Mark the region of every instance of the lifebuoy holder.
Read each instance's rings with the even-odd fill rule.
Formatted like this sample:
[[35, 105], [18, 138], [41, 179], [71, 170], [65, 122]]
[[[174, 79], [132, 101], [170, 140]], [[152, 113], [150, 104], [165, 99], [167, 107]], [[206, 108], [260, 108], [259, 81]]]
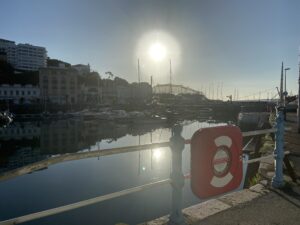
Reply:
[[193, 193], [200, 198], [204, 198], [213, 196], [228, 192], [238, 187], [242, 179], [243, 174], [242, 159], [242, 134], [239, 128], [231, 125], [224, 126], [210, 127], [201, 129], [195, 132], [191, 140], [191, 186]]

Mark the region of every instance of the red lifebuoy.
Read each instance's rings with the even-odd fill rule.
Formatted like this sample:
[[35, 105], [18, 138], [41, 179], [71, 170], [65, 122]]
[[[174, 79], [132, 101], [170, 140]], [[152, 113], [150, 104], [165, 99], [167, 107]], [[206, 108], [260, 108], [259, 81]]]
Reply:
[[204, 128], [195, 132], [191, 140], [191, 187], [194, 194], [200, 198], [205, 198], [221, 194], [233, 190], [239, 186], [243, 176], [242, 155], [242, 134], [239, 128], [235, 126], [229, 125], [227, 126], [223, 126]]

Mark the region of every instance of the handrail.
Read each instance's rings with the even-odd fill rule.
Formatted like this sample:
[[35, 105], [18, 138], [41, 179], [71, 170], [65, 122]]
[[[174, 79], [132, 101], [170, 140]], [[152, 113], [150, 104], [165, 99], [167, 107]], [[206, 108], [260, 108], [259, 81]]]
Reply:
[[[58, 163], [95, 157], [105, 156], [123, 153], [134, 152], [144, 150], [152, 149], [162, 147], [169, 147], [171, 142], [162, 142], [160, 143], [156, 143], [141, 145], [123, 147], [107, 149], [98, 150], [86, 152], [73, 153], [69, 153], [62, 155], [53, 157], [33, 163], [13, 170], [5, 172], [0, 175], [0, 181], [2, 181], [33, 172], [39, 170], [47, 168], [47, 167]], [[275, 128], [270, 129], [260, 130], [253, 131], [242, 132], [243, 137], [253, 136], [276, 132]], [[185, 144], [190, 144], [191, 140], [186, 138]]]
[[[7, 172], [5, 177], [1, 176], [0, 181], [6, 179], [10, 178], [44, 168], [57, 163], [62, 162], [80, 159], [100, 156], [104, 156], [128, 152], [132, 152], [154, 148], [162, 147], [166, 147], [170, 146], [171, 142], [161, 142], [163, 143], [158, 143], [142, 145], [116, 148], [99, 150], [95, 151], [87, 152], [73, 153], [51, 158], [15, 170], [11, 173]], [[169, 183], [173, 183], [171, 179], [163, 180], [147, 184], [108, 194], [89, 199], [66, 205], [23, 216], [3, 221], [0, 221], [0, 225], [10, 225], [17, 224], [45, 217], [86, 206], [122, 196], [141, 191], [157, 186]], [[276, 129], [267, 129], [265, 130], [243, 132], [243, 137], [265, 134], [273, 132], [276, 132]], [[255, 159], [249, 160], [245, 163], [251, 163], [262, 160], [262, 159], [271, 157], [271, 155]], [[191, 176], [187, 175], [183, 177], [188, 180]], [[185, 144], [190, 144], [190, 140], [185, 140]], [[249, 141], [243, 149], [247, 148], [247, 147], [251, 141]], [[290, 152], [285, 152], [286, 155]]]
[[157, 148], [162, 147], [169, 147], [170, 143], [168, 142], [162, 142], [160, 143], [156, 143], [141, 145], [115, 148], [98, 150], [86, 152], [73, 153], [69, 153], [62, 155], [53, 157], [40, 161], [19, 168], [0, 174], [0, 181], [2, 181], [33, 172], [39, 170], [43, 169], [55, 164], [63, 162], [76, 160], [95, 157], [105, 156], [117, 154], [122, 153], [136, 152], [137, 151]]
[[271, 133], [275, 133], [277, 130], [276, 128], [272, 128], [270, 129], [258, 130], [252, 131], [242, 132], [243, 137], [254, 136], [265, 134]]
[[101, 202], [107, 200], [115, 198], [134, 193], [146, 190], [153, 187], [171, 183], [171, 179], [164, 179], [166, 180], [162, 180], [139, 186], [108, 194], [85, 200], [70, 204], [50, 209], [26, 215], [3, 221], [0, 221], [0, 225], [12, 225], [22, 223], [41, 218], [53, 215], [72, 210], [86, 206]]
[[[255, 136], [264, 134], [273, 133], [274, 133], [278, 130], [275, 128], [270, 128], [272, 129], [268, 129], [258, 130], [252, 131], [242, 132], [242, 136], [244, 137]], [[185, 142], [185, 144], [189, 144], [191, 143], [191, 139], [186, 139]]]
[[[277, 156], [277, 154], [273, 154], [265, 156], [264, 156], [257, 158], [251, 159], [244, 162], [245, 163], [249, 164], [264, 160], [265, 159], [273, 158]], [[285, 150], [284, 155], [289, 155], [290, 153], [290, 151], [286, 151]]]

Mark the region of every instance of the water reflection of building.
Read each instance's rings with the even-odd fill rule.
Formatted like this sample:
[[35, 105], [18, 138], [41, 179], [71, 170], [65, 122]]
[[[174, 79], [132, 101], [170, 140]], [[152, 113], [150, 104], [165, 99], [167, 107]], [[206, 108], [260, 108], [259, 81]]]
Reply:
[[0, 85], [0, 99], [8, 101], [11, 100], [16, 104], [24, 104], [22, 103], [28, 104], [35, 103], [39, 101], [40, 97], [40, 90], [38, 86], [35, 86], [30, 84], [24, 85], [17, 84], [11, 85], [7, 84], [4, 84]]
[[161, 127], [160, 125], [156, 124], [152, 126], [135, 126], [131, 124], [118, 124], [111, 122], [88, 121], [71, 119], [69, 120], [63, 120], [47, 122], [32, 123], [28, 122], [24, 123], [18, 123], [16, 122], [5, 128], [0, 128], [0, 172], [10, 170], [30, 164], [41, 160], [53, 155], [69, 153], [74, 153], [83, 150], [90, 149], [91, 146], [95, 146], [102, 141], [108, 142], [112, 142], [128, 134], [135, 136], [138, 135], [142, 135], [153, 130]]
[[[40, 148], [33, 148], [29, 146], [27, 147], [23, 147], [16, 149], [16, 151], [12, 153], [14, 154], [4, 156], [6, 155], [1, 154], [0, 155], [0, 173], [3, 172], [8, 171], [25, 166], [36, 162], [39, 161], [46, 159], [48, 157], [45, 155], [41, 154]], [[2, 148], [1, 151], [3, 150]]]
[[15, 139], [13, 140], [28, 139], [39, 138], [40, 134], [40, 128], [37, 124], [27, 123], [22, 124], [18, 123], [15, 123], [8, 127], [4, 127], [0, 128], [0, 140], [8, 140]]
[[60, 121], [55, 121], [48, 124], [41, 124], [40, 147], [43, 154], [60, 154], [74, 152], [78, 151], [80, 149], [79, 142], [79, 133], [81, 129], [81, 122], [76, 120], [62, 120]]

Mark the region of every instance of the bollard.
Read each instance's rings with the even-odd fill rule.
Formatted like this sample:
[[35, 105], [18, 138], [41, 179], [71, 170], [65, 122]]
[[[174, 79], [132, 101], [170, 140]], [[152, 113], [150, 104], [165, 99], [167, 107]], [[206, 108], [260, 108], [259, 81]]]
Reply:
[[170, 145], [172, 153], [172, 169], [170, 177], [171, 177], [172, 183], [172, 210], [170, 215], [168, 224], [171, 225], [184, 225], [186, 224], [182, 213], [182, 195], [184, 184], [184, 176], [182, 172], [182, 152], [184, 148], [185, 144], [184, 139], [181, 135], [182, 130], [182, 126], [180, 125], [175, 125], [172, 129], [172, 136], [170, 139]]
[[275, 165], [275, 173], [273, 178], [272, 179], [272, 187], [277, 188], [283, 187], [284, 185], [283, 175], [283, 171], [284, 147], [284, 123], [283, 110], [285, 110], [281, 107], [277, 107], [276, 110], [276, 126], [277, 130], [275, 134], [275, 147], [274, 151]]

